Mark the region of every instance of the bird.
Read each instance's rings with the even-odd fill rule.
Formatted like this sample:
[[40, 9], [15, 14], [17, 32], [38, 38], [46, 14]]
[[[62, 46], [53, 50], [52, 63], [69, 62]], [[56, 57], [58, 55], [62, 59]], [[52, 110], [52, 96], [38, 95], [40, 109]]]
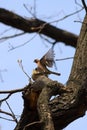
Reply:
[[54, 47], [50, 48], [46, 54], [39, 60], [40, 59], [36, 59], [33, 61], [37, 64], [37, 68], [33, 71], [35, 73], [33, 74], [38, 73], [36, 75], [39, 75], [39, 73], [46, 74], [47, 74], [47, 76], [50, 74], [54, 74], [59, 76], [60, 74], [61, 73], [54, 72], [49, 70], [47, 67], [52, 67], [55, 62], [54, 60], [55, 54], [53, 48]]
[[40, 68], [36, 67], [38, 68], [33, 69], [32, 74], [32, 78], [34, 81], [41, 76], [44, 75], [47, 77], [48, 77], [48, 73], [47, 72], [43, 72]]

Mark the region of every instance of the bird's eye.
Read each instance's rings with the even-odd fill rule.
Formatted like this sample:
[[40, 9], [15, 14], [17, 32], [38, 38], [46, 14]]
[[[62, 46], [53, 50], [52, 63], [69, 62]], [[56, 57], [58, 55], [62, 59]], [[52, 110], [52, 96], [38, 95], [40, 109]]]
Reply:
[[34, 62], [37, 63], [37, 59], [35, 59]]

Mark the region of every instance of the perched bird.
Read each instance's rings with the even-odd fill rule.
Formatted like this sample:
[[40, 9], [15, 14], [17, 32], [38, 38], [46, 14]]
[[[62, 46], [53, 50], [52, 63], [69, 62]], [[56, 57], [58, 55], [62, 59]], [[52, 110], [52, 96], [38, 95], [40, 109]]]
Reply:
[[34, 73], [38, 73], [39, 74], [40, 73], [49, 75], [50, 74], [54, 74], [59, 76], [60, 74], [61, 73], [54, 72], [49, 70], [47, 67], [52, 67], [54, 63], [54, 58], [55, 56], [53, 48], [49, 49], [49, 51], [39, 60], [40, 59], [35, 59], [34, 61], [37, 65], [37, 67], [35, 71], [34, 69]]
[[38, 78], [40, 77], [38, 76], [46, 75], [44, 76], [48, 77], [48, 73], [43, 72], [41, 69], [37, 68], [35, 68], [36, 69], [33, 69], [32, 74], [32, 78], [34, 81]]

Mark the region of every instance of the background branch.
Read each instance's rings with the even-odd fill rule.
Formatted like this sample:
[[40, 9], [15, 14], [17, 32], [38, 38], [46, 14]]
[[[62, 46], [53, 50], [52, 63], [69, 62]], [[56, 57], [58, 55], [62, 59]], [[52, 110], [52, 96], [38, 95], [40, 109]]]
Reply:
[[44, 21], [37, 19], [25, 19], [22, 17], [14, 13], [2, 8], [0, 8], [0, 22], [5, 23], [3, 24], [9, 25], [13, 27], [21, 30], [28, 33], [32, 33], [37, 32], [38, 34], [38, 32], [47, 36], [53, 39], [58, 42], [62, 42], [73, 47], [76, 47], [78, 36], [65, 30], [59, 29], [61, 28], [56, 28], [56, 27], [51, 25], [48, 23], [47, 23]]

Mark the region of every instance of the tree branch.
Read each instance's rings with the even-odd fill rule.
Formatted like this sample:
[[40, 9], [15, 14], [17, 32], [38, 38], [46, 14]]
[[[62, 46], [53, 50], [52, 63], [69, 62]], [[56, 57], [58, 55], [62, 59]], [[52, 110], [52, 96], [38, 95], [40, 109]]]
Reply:
[[43, 34], [53, 39], [58, 42], [62, 42], [73, 47], [76, 47], [77, 43], [78, 36], [65, 30], [59, 29], [61, 28], [56, 28], [56, 27], [51, 25], [48, 23], [47, 23], [44, 21], [37, 19], [25, 19], [22, 17], [14, 13], [2, 8], [0, 8], [0, 22], [2, 22], [2, 23], [13, 27], [21, 30], [25, 32], [32, 33], [36, 32], [39, 33]]
[[85, 0], [82, 0], [82, 3], [85, 9], [87, 15], [87, 6]]
[[[15, 130], [23, 130], [25, 127], [26, 129], [27, 130], [30, 128], [31, 129], [32, 127], [32, 130], [35, 129], [39, 130], [41, 126], [42, 128], [43, 124], [44, 126], [45, 120], [40, 119], [39, 118], [41, 107], [39, 107], [37, 112], [37, 102], [37, 101], [40, 94], [40, 92], [42, 96], [42, 92], [41, 92], [42, 90], [44, 94], [44, 90], [43, 90], [46, 85], [49, 88], [51, 88], [50, 91], [50, 95], [49, 93], [50, 97], [51, 95], [55, 95], [59, 93], [64, 93], [66, 90], [63, 85], [55, 81], [53, 81], [50, 79], [49, 79], [43, 75], [44, 76], [40, 76], [30, 87], [30, 85], [26, 87], [28, 88], [23, 92], [24, 105], [24, 109], [20, 120], [18, 124], [18, 126], [16, 126]], [[34, 122], [38, 122], [39, 120], [40, 120], [40, 121], [42, 125], [37, 126], [33, 125], [31, 125], [31, 123], [34, 124]], [[50, 123], [51, 122], [53, 121], [50, 119], [51, 115], [50, 114], [50, 110], [49, 113], [47, 117], [48, 121], [49, 119], [49, 125]], [[44, 105], [44, 109], [47, 111], [46, 107]], [[38, 101], [38, 106], [40, 106], [40, 104]], [[38, 110], [40, 112], [39, 113], [39, 114], [38, 116]], [[45, 100], [43, 101], [46, 101], [47, 104], [47, 101]], [[43, 97], [45, 98], [45, 96]], [[46, 113], [47, 115], [47, 112]], [[51, 90], [52, 89], [52, 91]]]
[[21, 89], [10, 90], [0, 91], [0, 94], [6, 94], [10, 93], [11, 94], [24, 91], [25, 88], [19, 88]]
[[40, 120], [44, 122], [44, 125], [42, 126], [42, 130], [55, 130], [54, 125], [52, 118], [51, 112], [48, 103], [49, 105], [49, 101], [50, 97], [48, 93], [49, 93], [49, 88], [45, 87], [42, 91], [39, 97], [37, 105], [38, 110], [40, 118]]

